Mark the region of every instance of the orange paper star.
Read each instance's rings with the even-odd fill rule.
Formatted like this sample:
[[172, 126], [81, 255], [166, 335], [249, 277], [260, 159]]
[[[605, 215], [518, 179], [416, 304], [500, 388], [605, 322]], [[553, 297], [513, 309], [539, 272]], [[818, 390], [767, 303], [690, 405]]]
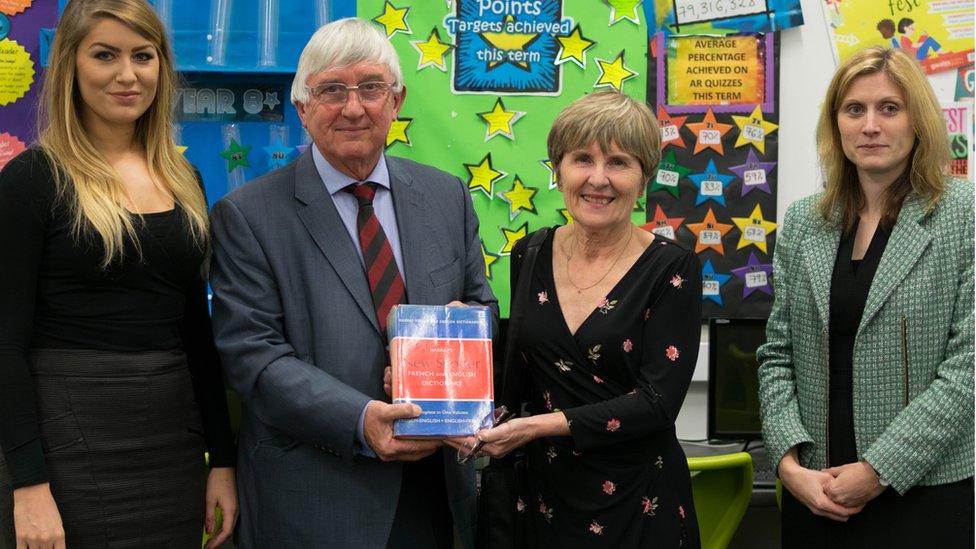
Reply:
[[727, 224], [719, 223], [716, 218], [712, 209], [709, 208], [703, 220], [698, 223], [687, 223], [686, 226], [696, 237], [695, 253], [700, 253], [705, 250], [710, 248], [716, 251], [721, 255], [724, 255], [724, 247], [722, 243], [722, 238], [733, 228], [733, 224]]
[[697, 154], [705, 149], [710, 148], [716, 151], [720, 154], [724, 155], [722, 140], [725, 134], [729, 132], [733, 126], [732, 124], [726, 124], [718, 123], [711, 108], [709, 108], [705, 116], [701, 122], [688, 124], [685, 126], [692, 131], [696, 138], [696, 143], [693, 154]]
[[669, 145], [673, 145], [677, 147], [685, 148], [685, 144], [683, 138], [680, 134], [680, 128], [685, 122], [688, 116], [675, 117], [670, 115], [665, 109], [663, 105], [658, 105], [657, 116], [661, 133], [661, 146], [662, 150]]

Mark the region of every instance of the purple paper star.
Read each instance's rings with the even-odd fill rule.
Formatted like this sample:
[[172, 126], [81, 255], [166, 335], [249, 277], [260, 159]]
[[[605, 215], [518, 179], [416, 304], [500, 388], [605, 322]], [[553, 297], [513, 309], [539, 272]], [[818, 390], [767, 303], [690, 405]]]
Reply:
[[756, 256], [755, 252], [751, 252], [746, 265], [742, 267], [730, 270], [734, 276], [743, 280], [744, 284], [743, 293], [743, 299], [747, 298], [751, 294], [756, 291], [764, 292], [769, 295], [773, 293], [771, 288], [773, 265], [768, 263], [761, 263]]
[[735, 173], [742, 181], [741, 197], [754, 190], [761, 190], [769, 194], [773, 194], [768, 183], [770, 174], [777, 162], [760, 162], [753, 149], [750, 148], [745, 163], [741, 165], [729, 167], [729, 171]]

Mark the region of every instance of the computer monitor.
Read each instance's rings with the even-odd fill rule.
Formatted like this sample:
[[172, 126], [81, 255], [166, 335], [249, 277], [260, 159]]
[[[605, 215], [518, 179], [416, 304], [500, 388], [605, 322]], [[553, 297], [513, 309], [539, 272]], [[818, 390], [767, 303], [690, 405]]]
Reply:
[[752, 318], [710, 318], [709, 323], [709, 354], [707, 424], [707, 435], [710, 440], [723, 439], [760, 440], [761, 436], [756, 351], [765, 341], [766, 319]]

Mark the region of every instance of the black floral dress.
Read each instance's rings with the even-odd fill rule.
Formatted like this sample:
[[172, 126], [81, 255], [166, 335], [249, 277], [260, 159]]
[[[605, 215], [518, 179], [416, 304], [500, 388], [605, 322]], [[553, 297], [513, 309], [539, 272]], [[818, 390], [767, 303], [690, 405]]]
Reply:
[[[658, 236], [573, 335], [564, 320], [554, 282], [552, 263], [553, 230], [541, 248], [531, 284], [531, 295], [518, 342], [526, 367], [528, 411], [537, 414], [563, 410], [572, 436], [537, 439], [528, 445], [528, 483], [517, 504], [528, 524], [528, 540], [537, 547], [667, 547], [700, 547], [687, 461], [676, 438], [674, 423], [689, 386], [699, 348], [701, 301], [700, 263], [695, 254], [680, 244]], [[528, 237], [515, 245], [512, 268], [514, 289]]]

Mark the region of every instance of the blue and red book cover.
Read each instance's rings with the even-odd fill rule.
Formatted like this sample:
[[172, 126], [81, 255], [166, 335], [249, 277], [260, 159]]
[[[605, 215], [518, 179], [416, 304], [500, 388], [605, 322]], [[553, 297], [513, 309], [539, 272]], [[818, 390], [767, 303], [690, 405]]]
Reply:
[[398, 305], [392, 309], [388, 318], [388, 331], [392, 372], [392, 397], [394, 403], [410, 402], [419, 405], [422, 410], [420, 417], [395, 421], [394, 435], [401, 438], [420, 437], [434, 438], [472, 435], [480, 428], [483, 421], [493, 413], [494, 404], [492, 366], [491, 311], [486, 307], [471, 307], [408, 305]]

